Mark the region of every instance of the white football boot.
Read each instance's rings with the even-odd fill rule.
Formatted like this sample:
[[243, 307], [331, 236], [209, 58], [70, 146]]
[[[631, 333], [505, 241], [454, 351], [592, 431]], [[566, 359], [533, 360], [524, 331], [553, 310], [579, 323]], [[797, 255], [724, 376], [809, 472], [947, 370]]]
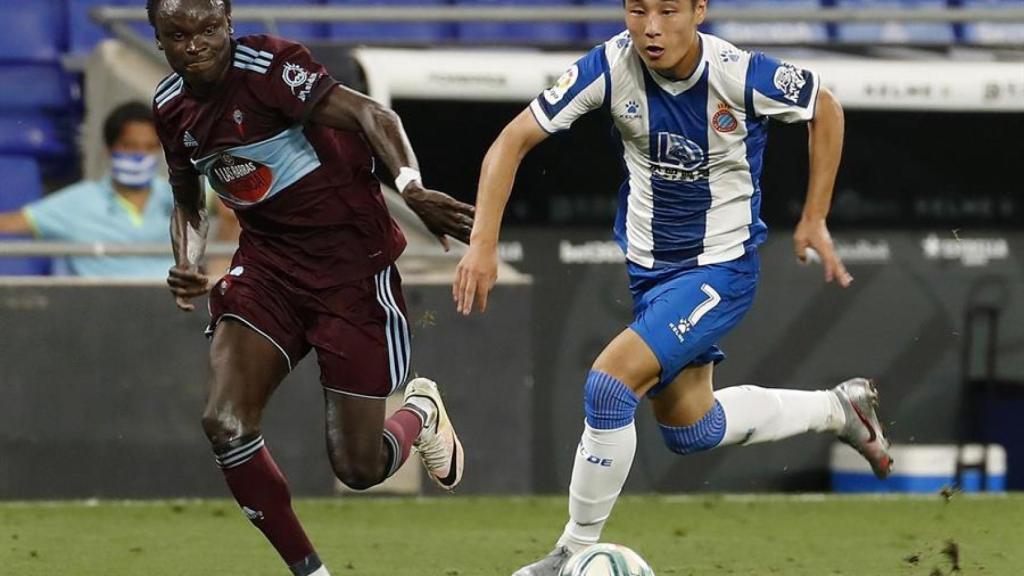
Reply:
[[459, 484], [463, 475], [464, 459], [463, 449], [452, 425], [435, 382], [425, 378], [416, 378], [407, 385], [404, 397], [406, 402], [412, 397], [422, 397], [430, 400], [436, 407], [432, 420], [426, 423], [420, 434], [413, 443], [432, 479], [444, 490], [451, 491]]

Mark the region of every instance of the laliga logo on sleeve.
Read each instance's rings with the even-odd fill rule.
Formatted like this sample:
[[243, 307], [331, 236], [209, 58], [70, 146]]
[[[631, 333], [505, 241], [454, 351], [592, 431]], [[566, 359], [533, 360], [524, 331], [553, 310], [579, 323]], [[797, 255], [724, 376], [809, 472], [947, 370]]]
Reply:
[[579, 72], [577, 65], [573, 65], [570, 69], [565, 72], [557, 81], [553, 87], [544, 91], [544, 98], [549, 104], [554, 105], [561, 101], [570, 88], [575, 84], [578, 78]]
[[775, 87], [781, 91], [786, 99], [794, 103], [798, 102], [801, 91], [806, 83], [802, 72], [792, 65], [787, 63], [784, 63], [776, 69], [773, 81]]

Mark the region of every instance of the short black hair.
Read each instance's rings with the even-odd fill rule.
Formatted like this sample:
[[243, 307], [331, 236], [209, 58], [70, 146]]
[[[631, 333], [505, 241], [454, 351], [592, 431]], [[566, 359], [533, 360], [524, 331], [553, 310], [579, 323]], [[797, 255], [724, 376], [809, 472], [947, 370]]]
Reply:
[[112, 148], [121, 135], [126, 125], [133, 122], [142, 122], [155, 125], [153, 114], [151, 106], [138, 101], [133, 101], [118, 106], [106, 117], [103, 127], [103, 133], [104, 141], [108, 149]]
[[[156, 26], [155, 20], [157, 11], [161, 3], [161, 0], [146, 0], [146, 9], [148, 21], [155, 30]], [[226, 15], [231, 15], [231, 0], [221, 0], [224, 6]]]

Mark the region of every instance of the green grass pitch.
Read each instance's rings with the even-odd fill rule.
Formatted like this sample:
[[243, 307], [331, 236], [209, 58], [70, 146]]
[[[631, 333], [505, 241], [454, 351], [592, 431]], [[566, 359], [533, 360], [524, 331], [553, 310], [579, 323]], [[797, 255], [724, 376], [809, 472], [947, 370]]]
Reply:
[[[1024, 495], [981, 497], [955, 496], [948, 501], [939, 496], [925, 498], [668, 496], [621, 498], [603, 539], [628, 545], [645, 557], [659, 576], [777, 575], [784, 576], [962, 576], [1012, 576], [1024, 574]], [[209, 501], [101, 503], [0, 503], [0, 574], [23, 576], [182, 576], [284, 576], [289, 574], [274, 552], [231, 501]], [[565, 497], [485, 498], [456, 496], [418, 499], [347, 497], [329, 500], [298, 500], [295, 507], [333, 576], [507, 576], [519, 566], [549, 551], [565, 520]]]

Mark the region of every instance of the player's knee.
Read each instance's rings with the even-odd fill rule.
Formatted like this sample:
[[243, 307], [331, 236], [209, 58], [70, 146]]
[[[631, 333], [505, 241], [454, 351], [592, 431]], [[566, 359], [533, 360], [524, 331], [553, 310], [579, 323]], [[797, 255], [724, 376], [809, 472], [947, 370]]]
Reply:
[[659, 425], [666, 446], [674, 453], [685, 455], [709, 450], [719, 445], [724, 437], [726, 425], [725, 413], [720, 403], [716, 400], [713, 407], [697, 422], [689, 426], [677, 427]]
[[368, 489], [382, 482], [384, 478], [384, 473], [379, 466], [372, 466], [360, 463], [343, 462], [339, 462], [332, 459], [332, 466], [336, 477], [346, 486], [351, 489], [360, 491]]
[[212, 445], [221, 445], [254, 432], [258, 429], [258, 423], [255, 419], [229, 411], [213, 408], [207, 408], [201, 419], [201, 424], [205, 434]]
[[603, 372], [593, 370], [589, 373], [586, 383], [584, 392], [585, 410], [587, 422], [592, 428], [606, 430], [621, 428], [628, 425], [633, 421], [636, 409], [640, 400], [630, 388], [615, 378]]

